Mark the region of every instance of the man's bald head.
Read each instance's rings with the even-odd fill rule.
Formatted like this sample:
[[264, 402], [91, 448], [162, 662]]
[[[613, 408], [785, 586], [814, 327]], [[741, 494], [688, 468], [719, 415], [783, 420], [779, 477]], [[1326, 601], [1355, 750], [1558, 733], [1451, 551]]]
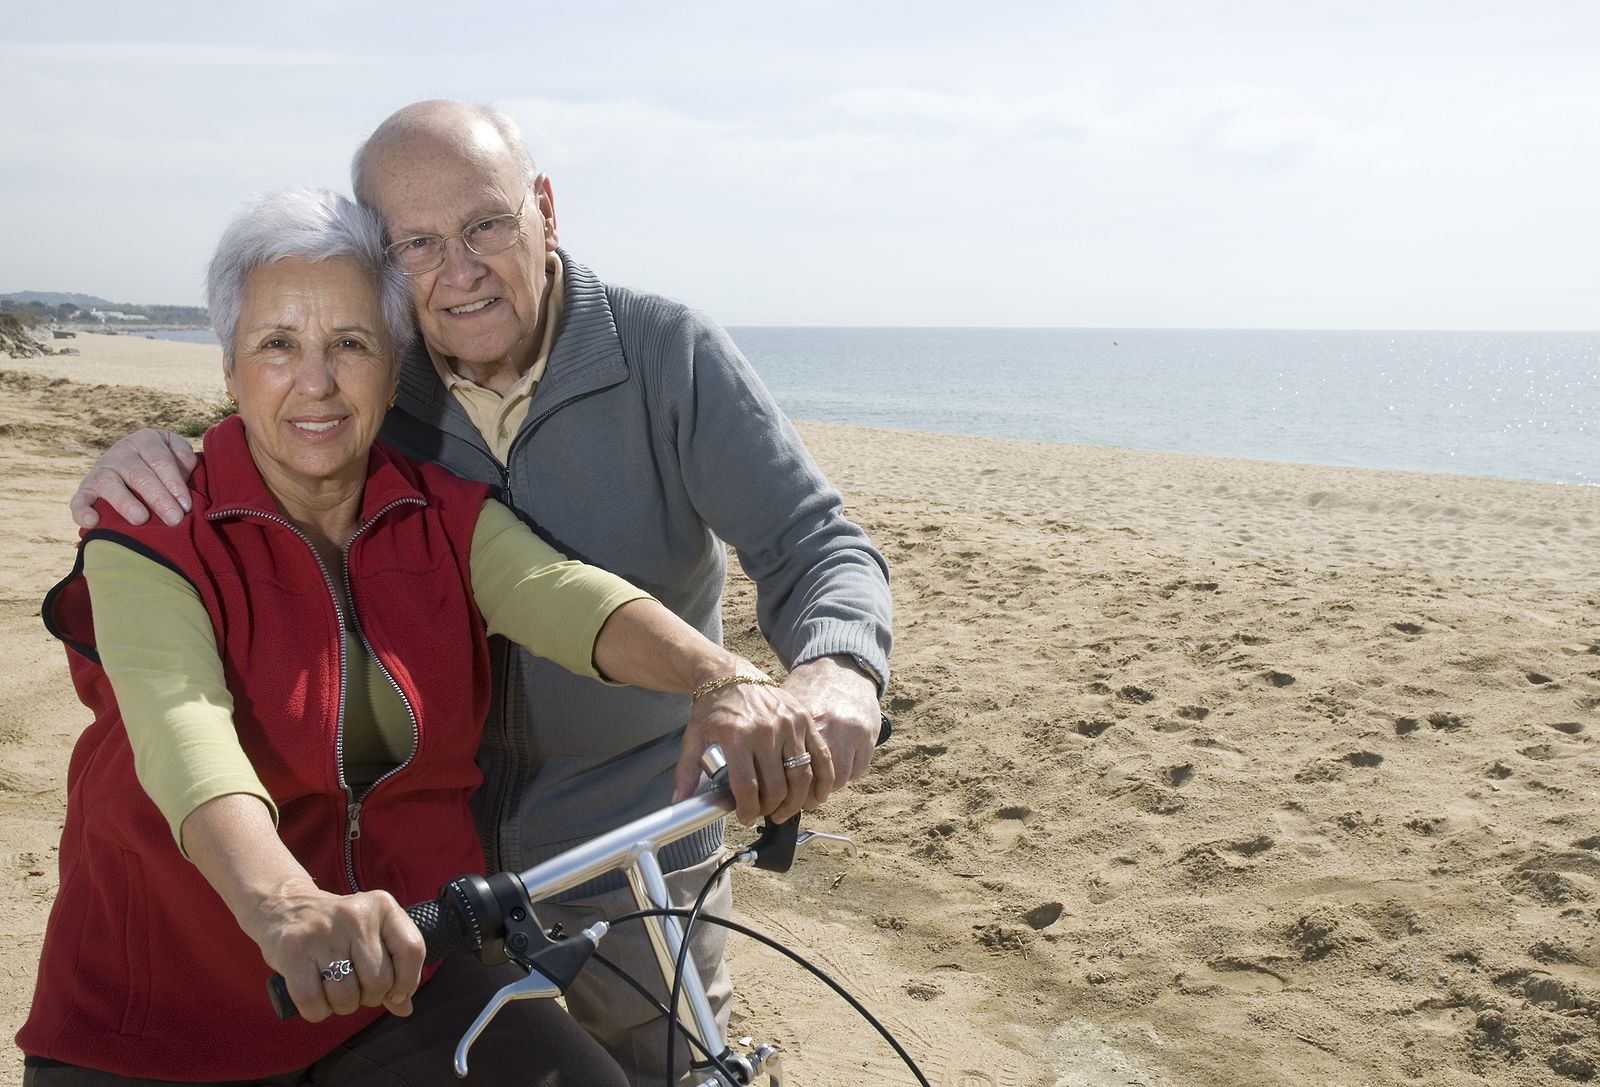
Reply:
[[441, 151], [472, 161], [489, 171], [510, 167], [530, 183], [538, 172], [515, 121], [494, 107], [445, 99], [420, 101], [406, 106], [386, 118], [358, 148], [352, 160], [352, 187], [359, 203], [372, 207], [374, 171], [381, 170], [383, 162], [393, 156], [401, 159], [420, 150]]

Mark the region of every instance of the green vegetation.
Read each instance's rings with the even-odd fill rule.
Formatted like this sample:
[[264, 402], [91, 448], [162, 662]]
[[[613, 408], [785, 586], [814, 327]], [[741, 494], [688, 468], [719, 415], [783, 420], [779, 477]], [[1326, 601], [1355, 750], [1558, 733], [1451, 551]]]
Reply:
[[151, 305], [138, 305], [127, 303], [110, 303], [94, 306], [65, 302], [53, 304], [35, 299], [24, 301], [9, 297], [0, 297], [0, 313], [9, 313], [42, 321], [92, 320], [90, 309], [112, 310], [126, 314], [145, 317], [150, 324], [192, 325], [203, 326], [208, 324], [207, 311], [202, 307], [155, 304]]
[[177, 433], [190, 438], [199, 437], [210, 427], [235, 413], [234, 407], [226, 402], [219, 402], [207, 413], [178, 422], [173, 428]]
[[[15, 326], [25, 329], [34, 329], [45, 323], [49, 318], [28, 309], [16, 311], [6, 309], [3, 303], [0, 303], [0, 314], [4, 314], [11, 322], [15, 322]], [[8, 323], [7, 327], [13, 327]]]

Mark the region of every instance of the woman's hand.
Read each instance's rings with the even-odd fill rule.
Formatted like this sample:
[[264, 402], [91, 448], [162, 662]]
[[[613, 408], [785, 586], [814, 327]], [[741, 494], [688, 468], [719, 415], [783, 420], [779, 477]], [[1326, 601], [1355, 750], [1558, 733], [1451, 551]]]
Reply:
[[[244, 930], [257, 942], [267, 963], [284, 977], [291, 997], [304, 1020], [315, 1024], [331, 1014], [349, 1014], [361, 1007], [383, 1006], [396, 1015], [409, 1015], [424, 958], [424, 942], [414, 924], [390, 894], [380, 891], [337, 896], [321, 890], [308, 880], [293, 879], [276, 894], [262, 899]], [[348, 961], [348, 971], [338, 965]]]
[[[290, 995], [303, 1018], [311, 1022], [381, 1004], [396, 1015], [410, 1015], [412, 997], [419, 984], [425, 949], [421, 934], [392, 896], [380, 891], [338, 896], [320, 889], [279, 838], [266, 805], [251, 794], [227, 794], [200, 805], [184, 819], [180, 834], [190, 859], [227, 904], [243, 930], [258, 945], [267, 963], [285, 978]], [[336, 965], [349, 961], [349, 973]]]

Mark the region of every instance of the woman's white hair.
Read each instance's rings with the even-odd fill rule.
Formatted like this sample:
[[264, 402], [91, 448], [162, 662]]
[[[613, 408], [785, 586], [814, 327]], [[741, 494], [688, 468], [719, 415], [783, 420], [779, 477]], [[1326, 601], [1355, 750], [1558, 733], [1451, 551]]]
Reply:
[[350, 257], [378, 285], [383, 319], [396, 360], [404, 355], [415, 335], [409, 282], [386, 257], [383, 228], [375, 213], [330, 190], [294, 186], [266, 194], [252, 202], [233, 219], [223, 234], [207, 269], [206, 290], [209, 316], [230, 367], [234, 356], [234, 336], [248, 276], [253, 270], [277, 260], [292, 259], [315, 263], [339, 257]]

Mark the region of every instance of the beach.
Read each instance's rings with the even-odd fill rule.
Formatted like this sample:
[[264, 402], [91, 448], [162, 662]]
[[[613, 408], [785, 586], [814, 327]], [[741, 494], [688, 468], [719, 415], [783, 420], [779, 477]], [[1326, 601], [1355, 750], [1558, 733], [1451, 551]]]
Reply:
[[[854, 837], [861, 856], [818, 845], [786, 876], [738, 872], [739, 915], [821, 965], [866, 1002], [942, 1087], [1444, 1084], [1506, 1087], [1589, 1082], [1600, 1065], [1600, 488], [1264, 462], [801, 423], [803, 438], [890, 563], [897, 613], [889, 712], [896, 732], [865, 778], [805, 824]], [[0, 812], [15, 901], [0, 929], [0, 1024], [11, 1035], [24, 1019], [57, 869], [67, 756], [88, 715], [73, 694], [64, 655], [37, 617], [43, 593], [71, 568], [74, 535], [66, 500], [100, 448], [137, 425], [203, 418], [222, 398], [218, 348], [129, 337], [79, 336], [80, 355], [0, 361], [0, 475], [5, 479], [0, 614]], [[735, 1031], [782, 1041], [788, 1084], [912, 1083], [890, 1052], [838, 999], [764, 951], [734, 942]], [[725, 627], [735, 649], [771, 664], [755, 630], [753, 589], [731, 574]], [[10, 1061], [0, 1082], [20, 1082], [20, 1060]]]

